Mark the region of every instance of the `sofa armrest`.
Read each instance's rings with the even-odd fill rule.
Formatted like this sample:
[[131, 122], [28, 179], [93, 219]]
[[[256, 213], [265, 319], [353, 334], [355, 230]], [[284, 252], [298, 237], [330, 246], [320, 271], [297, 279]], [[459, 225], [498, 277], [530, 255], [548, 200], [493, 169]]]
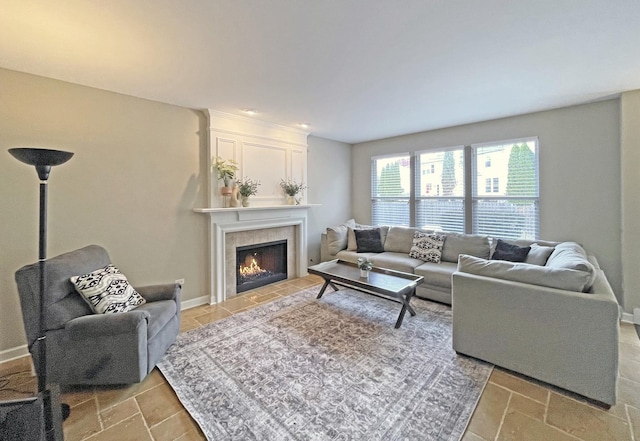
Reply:
[[325, 232], [321, 233], [321, 262], [323, 262], [333, 260], [336, 258], [335, 255], [332, 256], [329, 251], [327, 234], [328, 233]]
[[173, 283], [169, 284], [153, 285], [134, 288], [147, 302], [153, 302], [163, 300], [178, 300], [181, 290], [181, 285], [177, 283]]
[[112, 335], [124, 334], [136, 331], [141, 326], [147, 326], [147, 321], [150, 315], [147, 311], [139, 310], [133, 310], [124, 313], [104, 314], [93, 314], [87, 315], [70, 320], [66, 323], [65, 328], [69, 335], [73, 339], [82, 339]]
[[[555, 385], [608, 404], [615, 404], [618, 364], [619, 307], [611, 289], [590, 293], [580, 293], [459, 272], [455, 272], [452, 277], [453, 348], [458, 352], [478, 358]], [[603, 286], [609, 286], [603, 273], [599, 270], [597, 277]]]

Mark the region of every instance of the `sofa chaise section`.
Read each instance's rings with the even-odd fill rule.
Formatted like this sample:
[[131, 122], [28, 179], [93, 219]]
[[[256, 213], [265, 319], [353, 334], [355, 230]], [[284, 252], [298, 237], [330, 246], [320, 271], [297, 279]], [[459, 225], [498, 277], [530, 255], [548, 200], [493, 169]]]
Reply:
[[567, 280], [553, 282], [547, 278], [541, 278], [534, 284], [466, 272], [464, 266], [452, 276], [453, 346], [456, 352], [474, 357], [579, 394], [609, 406], [615, 404], [618, 369], [618, 341], [620, 312], [616, 298], [603, 271], [598, 267], [595, 259], [591, 258], [595, 278], [585, 293], [541, 285], [557, 283], [566, 284]]

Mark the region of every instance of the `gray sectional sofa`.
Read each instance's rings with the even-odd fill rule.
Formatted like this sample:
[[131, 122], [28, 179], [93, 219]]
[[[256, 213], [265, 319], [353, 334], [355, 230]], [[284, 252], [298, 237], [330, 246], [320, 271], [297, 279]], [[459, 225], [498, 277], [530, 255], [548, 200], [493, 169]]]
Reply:
[[378, 253], [358, 253], [355, 232], [359, 229], [373, 228], [349, 221], [339, 226], [328, 228], [321, 238], [321, 256], [323, 261], [337, 259], [356, 262], [359, 257], [366, 257], [376, 266], [422, 275], [424, 280], [415, 293], [418, 297], [451, 304], [453, 312], [453, 347], [456, 352], [475, 357], [574, 392], [606, 405], [615, 404], [618, 367], [618, 342], [620, 310], [615, 296], [595, 257], [587, 254], [581, 246], [573, 242], [513, 241], [516, 246], [532, 247], [524, 262], [490, 260], [496, 244], [486, 236], [445, 233], [440, 263], [426, 262], [409, 256], [416, 231], [425, 233], [422, 229], [392, 226], [379, 227], [383, 251]]

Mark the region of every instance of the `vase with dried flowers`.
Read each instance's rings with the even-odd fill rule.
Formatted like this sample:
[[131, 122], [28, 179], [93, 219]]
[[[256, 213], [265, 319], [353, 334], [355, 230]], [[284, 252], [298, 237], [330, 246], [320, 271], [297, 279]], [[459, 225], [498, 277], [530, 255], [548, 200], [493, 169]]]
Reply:
[[289, 179], [287, 180], [281, 179], [280, 184], [279, 184], [282, 190], [287, 196], [287, 200], [289, 205], [300, 204], [300, 198], [296, 198], [296, 194], [297, 195], [303, 191], [308, 188], [303, 182], [299, 183], [294, 179]]
[[249, 206], [249, 197], [253, 195], [257, 194], [257, 189], [259, 185], [261, 185], [259, 181], [248, 178], [244, 178], [243, 180], [237, 180], [236, 183], [238, 187], [238, 192], [242, 199], [242, 206], [247, 207]]

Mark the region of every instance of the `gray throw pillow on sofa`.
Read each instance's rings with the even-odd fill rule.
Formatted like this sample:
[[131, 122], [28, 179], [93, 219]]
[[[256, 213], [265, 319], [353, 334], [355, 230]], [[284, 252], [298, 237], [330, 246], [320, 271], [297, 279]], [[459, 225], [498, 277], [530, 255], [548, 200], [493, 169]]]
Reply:
[[331, 255], [335, 255], [340, 251], [346, 249], [348, 244], [348, 227], [355, 227], [356, 224], [354, 219], [350, 219], [343, 224], [333, 227], [328, 227], [326, 230], [327, 238], [328, 250]]
[[381, 240], [380, 228], [374, 228], [372, 229], [354, 230], [357, 244], [357, 253], [380, 253], [384, 251], [384, 249]]
[[530, 246], [523, 247], [503, 241], [502, 239], [498, 239], [496, 248], [491, 256], [491, 260], [500, 260], [516, 262], [524, 262], [531, 248]]
[[378, 227], [369, 225], [359, 224], [355, 223], [355, 226], [349, 226], [347, 234], [347, 245], [346, 249], [349, 251], [357, 251], [358, 248], [355, 234], [355, 230], [367, 230], [378, 229], [380, 230], [381, 242], [384, 245], [389, 227], [383, 226]]
[[548, 246], [542, 246], [536, 243], [533, 243], [525, 261], [525, 263], [536, 265], [543, 266], [545, 265], [548, 259], [553, 252], [555, 248]]
[[466, 255], [460, 255], [458, 263], [458, 271], [477, 275], [547, 287], [560, 289], [577, 292], [582, 292], [586, 289], [590, 279], [590, 274], [583, 271], [560, 268], [553, 268], [513, 262], [503, 261], [493, 261]]

